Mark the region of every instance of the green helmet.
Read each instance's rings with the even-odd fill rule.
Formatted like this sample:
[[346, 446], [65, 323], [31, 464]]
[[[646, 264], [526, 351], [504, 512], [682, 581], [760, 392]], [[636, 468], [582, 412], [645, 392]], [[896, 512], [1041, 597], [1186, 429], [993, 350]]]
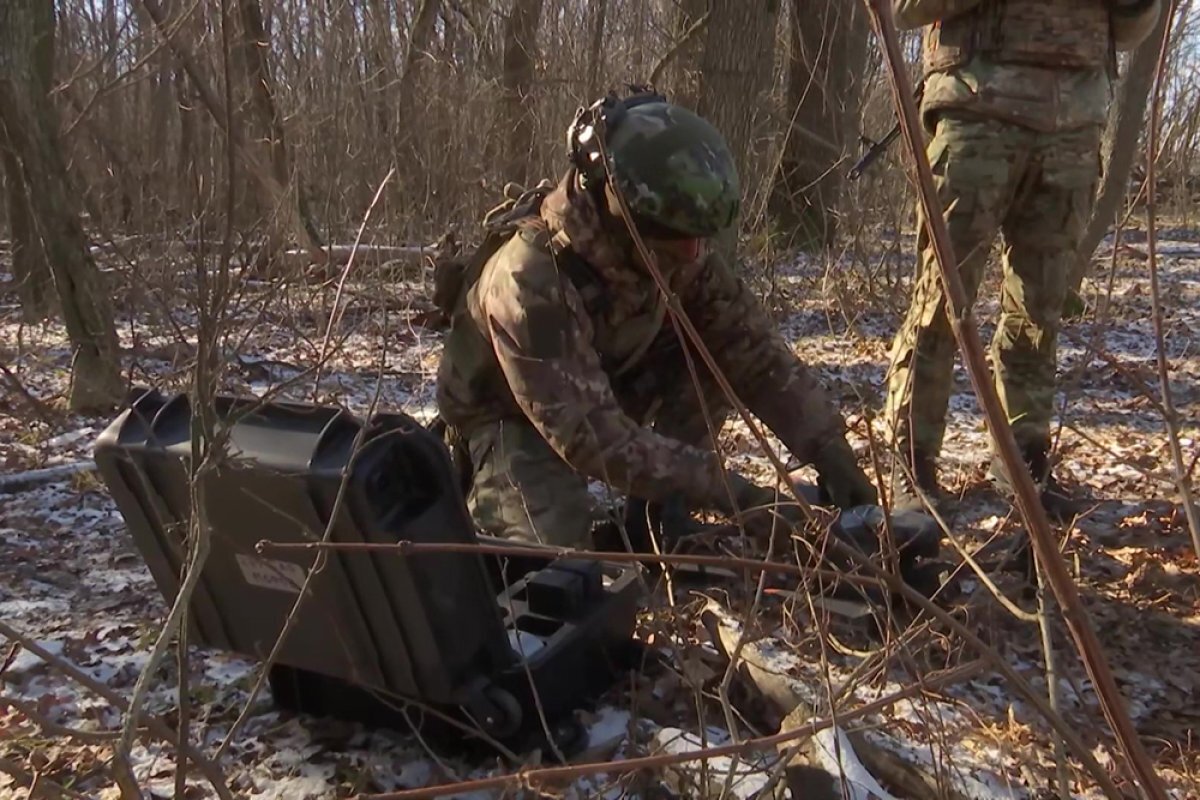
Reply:
[[724, 137], [708, 122], [689, 110], [656, 97], [645, 101], [627, 104], [616, 113], [605, 113], [607, 134], [605, 144], [609, 159], [609, 167], [635, 218], [680, 234], [701, 237], [713, 236], [735, 222], [740, 204], [740, 185], [736, 167]]

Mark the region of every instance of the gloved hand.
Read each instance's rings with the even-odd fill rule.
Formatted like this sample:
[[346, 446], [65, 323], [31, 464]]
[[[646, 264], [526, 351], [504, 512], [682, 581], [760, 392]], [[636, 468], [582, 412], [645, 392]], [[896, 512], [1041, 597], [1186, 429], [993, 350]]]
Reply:
[[1126, 17], [1135, 17], [1149, 10], [1159, 0], [1107, 0], [1110, 12], [1117, 16]]
[[[891, 566], [884, 557], [894, 552], [898, 556], [895, 562], [900, 577], [912, 587], [928, 595], [938, 588], [938, 578], [929, 560], [939, 556], [941, 532], [933, 518], [917, 512], [894, 512], [890, 518], [892, 538], [889, 545], [882, 509], [871, 502], [844, 509], [828, 526], [828, 531], [838, 542], [883, 566]], [[774, 535], [784, 537], [797, 534], [809, 541], [829, 565], [845, 571], [855, 570], [858, 565], [853, 557], [832, 543], [816, 540], [800, 506], [785, 495], [779, 496], [771, 489], [756, 485], [734, 474], [730, 480], [740, 512], [738, 519], [749, 535], [765, 540]]]
[[773, 489], [755, 484], [732, 472], [728, 477], [737, 509], [723, 506], [720, 510], [742, 525], [750, 536], [767, 541], [773, 534], [785, 537], [790, 536], [794, 530], [802, 528], [805, 522], [805, 514], [798, 504], [786, 494], [777, 494]]
[[839, 439], [825, 446], [812, 463], [818, 473], [818, 485], [824, 502], [843, 509], [866, 505], [875, 505], [878, 501], [877, 489], [858, 465], [854, 452], [844, 440]]

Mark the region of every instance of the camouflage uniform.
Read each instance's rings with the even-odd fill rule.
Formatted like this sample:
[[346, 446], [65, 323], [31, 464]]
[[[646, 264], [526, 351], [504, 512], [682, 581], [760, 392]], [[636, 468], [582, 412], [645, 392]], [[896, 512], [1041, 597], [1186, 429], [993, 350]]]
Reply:
[[[997, 388], [1019, 444], [1027, 454], [1045, 448], [1052, 414], [1056, 363], [1056, 343], [1071, 258], [1089, 217], [1100, 170], [1099, 150], [1116, 51], [1132, 48], [1149, 32], [1159, 13], [1158, 0], [1126, 3], [1127, 10], [1105, 0], [895, 0], [896, 21], [901, 28], [928, 26], [924, 40], [925, 87], [921, 115], [931, 139], [927, 152], [968, 301], [974, 302], [997, 230], [1004, 234], [1002, 312], [991, 346]], [[893, 343], [886, 414], [902, 452], [918, 461], [936, 457], [942, 446], [956, 344], [948, 321], [940, 276], [923, 216], [919, 217], [919, 271], [909, 312]]]
[[[591, 193], [580, 190], [577, 173], [572, 169], [543, 201], [539, 211], [487, 261], [453, 324], [438, 377], [439, 413], [467, 443], [474, 477], [467, 501], [478, 524], [493, 535], [571, 545], [586, 543], [592, 520], [586, 478], [600, 480], [618, 491], [655, 502], [681, 496], [694, 507], [726, 510], [730, 504], [721, 461], [710, 445], [705, 411], [718, 426], [730, 409], [697, 355], [691, 355], [702, 384], [697, 393], [664, 300], [648, 272], [635, 265], [630, 244], [618, 230], [607, 229]], [[794, 455], [826, 473], [870, 490], [844, 437], [844, 424], [813, 374], [796, 359], [748, 288], [718, 256], [689, 263], [660, 263], [669, 284], [738, 395]]]

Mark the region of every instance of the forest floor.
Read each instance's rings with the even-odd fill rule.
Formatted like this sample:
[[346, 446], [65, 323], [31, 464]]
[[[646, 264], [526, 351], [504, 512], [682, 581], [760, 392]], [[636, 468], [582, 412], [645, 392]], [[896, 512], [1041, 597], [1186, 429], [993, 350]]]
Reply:
[[[1200, 572], [1174, 490], [1158, 390], [1144, 245], [1135, 240], [1118, 254], [1107, 314], [1068, 325], [1060, 346], [1062, 479], [1095, 498], [1093, 508], [1061, 533], [1063, 551], [1146, 747], [1175, 799], [1200, 798]], [[0, 495], [0, 619], [128, 698], [167, 610], [112, 501], [94, 474], [84, 473]], [[894, 702], [887, 711], [848, 724], [938, 773], [956, 797], [1050, 797], [1056, 762], [1051, 728], [990, 661], [967, 679]], [[323, 798], [417, 787], [498, 773], [497, 763], [431, 756], [416, 737], [280, 712], [265, 694], [220, 764], [233, 791], [248, 798]], [[675, 665], [618, 686], [583, 716], [590, 742], [578, 761], [605, 761], [728, 741], [731, 735], [712, 692], [723, 670], [694, 612], [716, 597], [736, 610], [746, 597], [737, 587], [677, 588], [673, 612], [659, 596], [652, 616], [687, 621], [655, 641]], [[350, 281], [339, 329], [347, 334], [322, 377], [317, 397], [363, 412], [378, 387], [381, 407], [428, 418], [442, 335], [421, 325], [427, 275], [380, 282], [377, 270], [363, 270], [376, 278]], [[777, 269], [774, 306], [790, 309], [779, 321], [798, 356], [819, 370], [849, 418], [853, 442], [869, 463], [863, 411], [879, 411], [889, 342], [898, 322], [895, 306], [850, 298], [842, 268], [801, 261]], [[957, 645], [911, 652], [892, 638], [889, 658], [862, 666], [880, 646], [854, 621], [774, 599], [763, 605], [753, 627], [770, 635], [774, 665], [809, 689], [819, 711], [844, 688], [840, 712], [917, 683], [923, 670], [950, 668], [981, 656]], [[37, 658], [0, 640], [0, 759], [91, 797], [119, 797], [107, 776], [108, 742], [71, 741], [47, 732], [3, 698], [30, 702], [41, 720], [96, 732], [119, 725], [115, 709]], [[0, 359], [42, 408], [7, 387], [0, 394], [0, 476], [83, 460], [110, 419], [63, 412], [72, 356], [61, 324], [22, 324], [14, 301], [0, 294]], [[257, 394], [304, 373], [319, 355], [335, 291], [326, 287], [250, 288], [225, 340], [226, 389]], [[109, 273], [121, 302], [118, 325], [132, 383], [169, 389], [185, 386], [197, 319], [177, 297], [189, 284], [186, 272], [172, 280], [165, 260], [162, 274], [132, 277], [117, 263]], [[945, 514], [956, 539], [970, 553], [1015, 535], [1021, 519], [986, 483], [987, 438], [965, 371], [957, 367], [944, 458], [944, 483], [958, 498]], [[1200, 440], [1200, 245], [1188, 231], [1169, 231], [1159, 246], [1168, 354], [1185, 458], [1194, 469]], [[1007, 611], [965, 567], [955, 614], [1040, 695], [1047, 692], [1039, 627]], [[254, 661], [195, 647], [189, 663], [196, 745], [211, 752], [237, 716], [257, 673]], [[1122, 784], [1122, 759], [1062, 621], [1052, 626], [1059, 671], [1058, 711], [1100, 764]], [[672, 796], [655, 787], [659, 776], [599, 776], [559, 789], [566, 797]], [[140, 743], [134, 749], [135, 772], [153, 796], [173, 796], [175, 756], [166, 744]], [[770, 469], [738, 422], [722, 435], [727, 454], [745, 471], [764, 477]], [[761, 796], [776, 755], [771, 750], [741, 766], [732, 796]], [[149, 713], [173, 719], [177, 672], [173, 663], [160, 670], [145, 707]], [[1017, 575], [994, 573], [996, 588], [1026, 612], [1036, 606]], [[1074, 756], [1067, 761], [1072, 797], [1102, 796]], [[989, 338], [997, 308], [994, 279], [983, 290], [976, 314]], [[776, 728], [748, 716], [738, 723], [737, 738], [773, 733]], [[19, 782], [0, 771], [0, 799], [26, 796]], [[663, 779], [681, 796], [702, 796], [680, 786], [697, 776], [680, 771]], [[188, 797], [212, 796], [208, 785], [192, 770]], [[312, 398], [312, 378], [304, 378], [286, 394]], [[6, 255], [0, 255], [0, 292], [6, 279]]]

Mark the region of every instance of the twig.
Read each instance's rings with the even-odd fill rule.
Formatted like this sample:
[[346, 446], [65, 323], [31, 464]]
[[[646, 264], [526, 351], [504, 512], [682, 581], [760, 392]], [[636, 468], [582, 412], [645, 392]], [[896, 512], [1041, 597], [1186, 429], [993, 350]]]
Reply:
[[8, 696], [0, 695], [0, 706], [8, 705], [14, 708], [48, 734], [55, 736], [68, 737], [89, 744], [106, 744], [112, 742], [120, 735], [120, 731], [86, 731], [61, 725], [45, 718], [32, 704], [19, 699]]
[[[1169, 364], [1166, 350], [1157, 256], [1156, 184], [1155, 173], [1159, 147], [1159, 133], [1167, 59], [1171, 38], [1171, 24], [1164, 28], [1157, 69], [1147, 148], [1147, 238], [1152, 314], [1163, 415], [1177, 488], [1180, 495], [1196, 555], [1200, 559], [1200, 517], [1192, 493], [1189, 471], [1185, 465], [1180, 440], [1178, 417], [1170, 384]], [[1177, 4], [1172, 2], [1163, 13], [1172, 14]]]
[[1122, 695], [1072, 579], [1051, 535], [1048, 519], [1029, 471], [1025, 466], [987, 368], [983, 348], [965, 294], [918, 124], [918, 116], [896, 31], [890, 0], [865, 0], [884, 50], [894, 99], [906, 143], [916, 169], [917, 187], [946, 294], [947, 314], [997, 450], [1012, 481], [1017, 503], [1036, 553], [1045, 566], [1047, 580], [1053, 590], [1095, 689], [1102, 709], [1117, 738], [1131, 772], [1152, 800], [1166, 800], [1165, 790], [1127, 712]]
[[328, 355], [330, 337], [340, 318], [341, 299], [346, 281], [355, 263], [357, 249], [360, 245], [363, 233], [372, 213], [380, 199], [384, 190], [396, 172], [393, 166], [379, 185], [360, 223], [355, 240], [339, 279], [327, 327], [324, 334], [316, 372], [314, 376], [314, 402], [318, 393], [321, 377], [321, 367]]
[[[171, 609], [134, 687], [133, 695], [130, 700], [122, 734], [114, 749], [118, 766], [128, 762], [142, 705], [149, 692], [153, 676], [166, 653], [171, 642], [184, 619], [187, 608], [198, 585], [211, 548], [210, 534], [200, 515], [194, 513], [190, 539], [193, 543], [185, 574]], [[205, 454], [205, 463], [195, 465], [191, 483], [203, 493], [204, 480], [198, 480], [197, 476], [205, 467], [211, 457], [211, 451]], [[119, 779], [123, 770], [118, 769], [117, 774]]]
[[[1059, 711], [1058, 673], [1054, 648], [1051, 616], [1053, 612], [1053, 596], [1047, 596], [1044, 572], [1040, 559], [1035, 559], [1038, 607], [1037, 618], [1039, 626], [1044, 657], [1048, 703], [1053, 710]], [[1056, 765], [1056, 775], [1060, 800], [1070, 800], [1070, 795], [1064, 744], [1061, 736], [1055, 736], [1053, 741]]]
[[829, 580], [841, 580], [867, 586], [881, 586], [884, 582], [878, 578], [860, 575], [849, 575], [832, 570], [806, 567], [797, 564], [726, 556], [591, 551], [557, 547], [537, 547], [529, 545], [494, 545], [481, 543], [425, 542], [402, 540], [392, 543], [346, 542], [278, 542], [261, 539], [256, 545], [256, 551], [283, 550], [326, 550], [350, 552], [384, 552], [402, 556], [452, 553], [509, 557], [535, 557], [550, 560], [560, 558], [631, 564], [660, 564], [674, 566], [703, 566], [785, 574], [801, 577], [819, 577]]
[[[20, 643], [22, 647], [78, 683], [106, 700], [121, 712], [127, 710], [130, 704], [119, 694], [69, 662], [45, 649], [34, 639], [0, 620], [0, 636]], [[225, 783], [224, 778], [216, 764], [190, 745], [186, 745], [185, 751], [190, 759], [205, 776], [221, 800], [233, 800], [233, 796]], [[143, 719], [148, 730], [154, 737], [171, 744], [176, 744], [176, 732], [159, 718], [151, 715], [143, 715]]]
[[30, 788], [29, 795], [31, 800], [43, 793], [50, 798], [66, 798], [70, 800], [87, 800], [85, 795], [69, 790], [54, 782], [42, 776], [29, 773], [20, 765], [10, 760], [0, 757], [0, 770]]

